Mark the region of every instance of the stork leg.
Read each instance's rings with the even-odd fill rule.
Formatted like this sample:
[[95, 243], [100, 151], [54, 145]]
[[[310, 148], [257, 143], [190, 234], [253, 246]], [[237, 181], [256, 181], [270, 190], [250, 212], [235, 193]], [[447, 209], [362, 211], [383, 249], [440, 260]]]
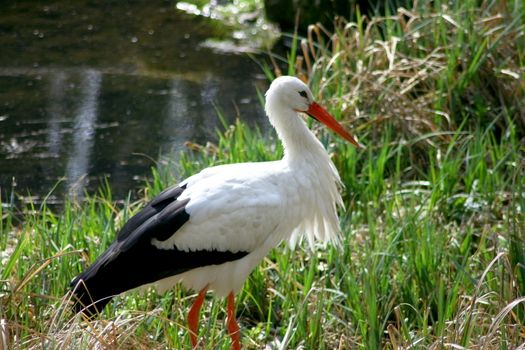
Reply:
[[188, 314], [188, 321], [190, 332], [190, 338], [192, 345], [193, 349], [196, 349], [198, 341], [197, 340], [200, 312], [208, 287], [207, 285], [200, 291], [191, 308]]
[[235, 304], [234, 295], [232, 291], [228, 296], [227, 317], [227, 324], [228, 330], [232, 340], [231, 350], [241, 350], [240, 335], [240, 329], [237, 323], [235, 315]]

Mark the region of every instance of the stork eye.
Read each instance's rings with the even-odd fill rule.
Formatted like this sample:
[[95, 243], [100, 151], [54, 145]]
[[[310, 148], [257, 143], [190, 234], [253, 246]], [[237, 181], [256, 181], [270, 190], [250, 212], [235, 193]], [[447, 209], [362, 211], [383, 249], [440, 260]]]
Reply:
[[308, 98], [306, 91], [303, 90], [299, 92], [299, 95], [303, 97], [304, 98]]

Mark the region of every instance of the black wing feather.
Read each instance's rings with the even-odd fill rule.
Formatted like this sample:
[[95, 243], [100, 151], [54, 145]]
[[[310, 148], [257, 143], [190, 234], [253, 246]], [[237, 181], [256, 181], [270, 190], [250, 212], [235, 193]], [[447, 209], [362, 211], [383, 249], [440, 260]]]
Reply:
[[182, 186], [171, 186], [163, 191], [153, 199], [140, 211], [129, 220], [126, 223], [121, 229], [118, 235], [118, 240], [121, 241], [125, 239], [147, 220], [160, 212], [168, 205], [176, 200], [186, 188], [186, 184]]
[[250, 253], [242, 251], [236, 252], [211, 250], [185, 251], [175, 249], [158, 249], [150, 242], [153, 238], [162, 241], [170, 237], [188, 221], [190, 217], [184, 208], [190, 199], [177, 200], [186, 187], [173, 186], [164, 191], [155, 198], [144, 208], [127, 222], [120, 231], [117, 238], [105, 252], [86, 270], [74, 279], [71, 284], [76, 297], [75, 310], [83, 313], [90, 317], [95, 315], [110, 301], [111, 297], [125, 291], [200, 267], [220, 264], [242, 258]]

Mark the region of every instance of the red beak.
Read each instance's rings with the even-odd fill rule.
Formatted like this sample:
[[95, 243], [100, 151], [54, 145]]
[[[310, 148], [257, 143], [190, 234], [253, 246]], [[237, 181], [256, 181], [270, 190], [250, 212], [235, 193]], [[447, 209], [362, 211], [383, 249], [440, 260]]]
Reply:
[[362, 147], [355, 139], [352, 135], [345, 130], [328, 111], [315, 102], [312, 102], [308, 109], [306, 113], [315, 119], [324, 124], [336, 133], [351, 143], [358, 148]]

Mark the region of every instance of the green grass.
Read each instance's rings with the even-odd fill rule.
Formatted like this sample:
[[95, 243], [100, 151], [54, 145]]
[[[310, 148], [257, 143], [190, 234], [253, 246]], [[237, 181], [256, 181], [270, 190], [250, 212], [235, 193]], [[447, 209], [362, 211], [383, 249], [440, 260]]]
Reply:
[[[331, 41], [321, 27], [312, 27], [308, 37], [296, 44], [302, 51], [302, 61], [294, 50], [287, 59], [291, 74], [309, 77], [316, 96], [368, 146], [360, 151], [312, 125], [333, 156], [343, 181], [346, 210], [340, 212], [344, 236], [343, 247], [309, 250], [304, 245], [293, 251], [280, 246], [251, 274], [236, 302], [245, 348], [260, 349], [267, 345], [284, 349], [373, 349], [426, 348], [515, 349], [525, 341], [525, 213], [525, 167], [523, 83], [523, 9], [516, 3], [485, 2], [477, 10], [470, 0], [448, 9], [436, 1], [433, 8], [413, 9], [410, 19], [400, 15], [368, 21], [360, 17], [355, 24], [341, 23]], [[131, 293], [115, 299], [97, 321], [81, 322], [70, 313], [65, 295], [70, 280], [109, 245], [119, 228], [144, 202], [116, 204], [106, 186], [81, 204], [67, 203], [59, 214], [45, 206], [25, 208], [22, 216], [11, 207], [0, 207], [0, 340], [7, 339], [10, 349], [96, 348], [121, 349], [190, 348], [185, 316], [194, 298], [180, 287], [163, 295]], [[264, 137], [239, 121], [218, 134], [217, 145], [184, 152], [176, 165], [166, 156], [145, 186], [144, 201], [152, 197], [164, 187], [209, 166], [223, 163], [277, 159], [283, 154], [275, 136]], [[224, 324], [225, 302], [208, 295], [200, 330], [205, 349], [228, 349], [230, 341]]]

